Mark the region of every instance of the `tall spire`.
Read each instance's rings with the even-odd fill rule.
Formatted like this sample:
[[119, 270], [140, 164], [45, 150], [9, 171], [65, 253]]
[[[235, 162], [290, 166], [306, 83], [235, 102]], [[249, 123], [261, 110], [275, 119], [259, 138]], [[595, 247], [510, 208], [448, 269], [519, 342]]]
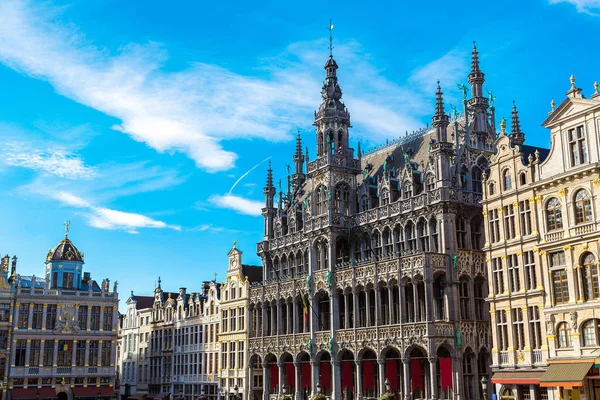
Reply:
[[512, 116], [512, 120], [511, 133], [509, 136], [510, 140], [512, 146], [519, 145], [523, 145], [525, 141], [525, 136], [523, 132], [521, 132], [520, 123], [517, 109], [515, 101], [513, 100]]
[[[475, 41], [474, 40], [472, 51], [471, 72], [468, 76], [468, 81], [471, 86], [472, 90], [472, 98], [476, 99], [480, 99], [484, 98], [483, 93], [482, 87], [485, 80], [484, 77], [484, 73], [481, 71], [477, 48]], [[483, 108], [487, 108], [487, 102], [483, 102], [480, 100], [475, 102]]]
[[294, 183], [296, 186], [299, 182], [298, 180], [303, 172], [303, 164], [305, 159], [302, 150], [302, 142], [300, 132], [300, 130], [298, 130], [296, 141], [296, 150], [293, 159], [295, 166]]
[[272, 172], [271, 161], [269, 161], [269, 165], [267, 173], [267, 179], [266, 183], [265, 190], [272, 188], [273, 188], [273, 181]]
[[436, 131], [436, 136], [438, 141], [443, 142], [447, 142], [447, 127], [449, 124], [449, 117], [445, 113], [442, 93], [439, 80], [438, 81], [436, 96], [436, 111], [432, 119], [432, 124]]
[[333, 56], [332, 54], [333, 46], [332, 41], [333, 43], [332, 32], [334, 26], [331, 19], [329, 21], [329, 44], [330, 58], [334, 57]]

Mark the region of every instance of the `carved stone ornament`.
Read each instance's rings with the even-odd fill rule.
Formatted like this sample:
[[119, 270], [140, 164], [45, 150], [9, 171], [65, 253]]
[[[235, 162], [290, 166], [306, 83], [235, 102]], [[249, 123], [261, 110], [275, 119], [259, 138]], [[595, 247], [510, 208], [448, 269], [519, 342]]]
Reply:
[[571, 311], [569, 314], [570, 318], [571, 326], [576, 332], [578, 327], [577, 322], [577, 318], [578, 316], [576, 311]]
[[58, 318], [55, 325], [54, 331], [56, 334], [67, 333], [79, 333], [80, 329], [74, 318], [75, 313], [75, 309], [74, 305], [67, 304], [69, 305], [64, 305], [61, 309], [61, 313]]
[[550, 335], [554, 334], [554, 316], [552, 315], [546, 315], [546, 332], [549, 336]]

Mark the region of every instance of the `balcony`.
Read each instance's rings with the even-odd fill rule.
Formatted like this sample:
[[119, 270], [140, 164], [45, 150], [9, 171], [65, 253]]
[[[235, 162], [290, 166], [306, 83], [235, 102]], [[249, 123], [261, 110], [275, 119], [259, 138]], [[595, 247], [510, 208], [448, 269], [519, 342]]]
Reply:
[[509, 363], [509, 358], [508, 351], [500, 351], [499, 354], [499, 364], [501, 365], [505, 365]]
[[562, 240], [564, 236], [564, 231], [559, 231], [555, 232], [551, 232], [544, 235], [544, 241], [546, 242], [550, 242], [560, 240]]
[[594, 232], [596, 227], [595, 226], [596, 224], [592, 222], [593, 223], [581, 224], [576, 226], [572, 228], [570, 228], [570, 232], [571, 236], [578, 236], [593, 232]]
[[543, 357], [542, 350], [533, 350], [532, 355], [532, 360], [533, 364], [542, 364], [543, 362]]

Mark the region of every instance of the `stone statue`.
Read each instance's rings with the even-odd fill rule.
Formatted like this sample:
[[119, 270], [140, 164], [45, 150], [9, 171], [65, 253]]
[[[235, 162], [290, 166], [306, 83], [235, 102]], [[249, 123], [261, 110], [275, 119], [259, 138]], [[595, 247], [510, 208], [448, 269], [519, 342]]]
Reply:
[[462, 329], [458, 328], [455, 333], [456, 341], [456, 347], [460, 349], [462, 345], [462, 335], [461, 330]]
[[463, 100], [465, 100], [467, 99], [467, 95], [468, 89], [465, 84], [458, 84], [459, 91], [460, 90], [463, 94]]
[[331, 354], [333, 354], [334, 348], [334, 341], [332, 336], [330, 336], [329, 343], [329, 350]]
[[116, 279], [113, 285], [113, 292], [116, 293], [117, 293], [118, 280], [117, 282]]
[[307, 289], [309, 292], [311, 289], [311, 275], [309, 274], [306, 279]]
[[327, 284], [330, 289], [332, 288], [332, 276], [331, 271], [328, 270], [326, 274]]
[[457, 254], [455, 254], [452, 256], [453, 266], [455, 271], [457, 271], [459, 266], [459, 258]]
[[312, 338], [309, 338], [307, 345], [307, 346], [309, 353], [312, 353], [312, 345], [313, 343]]
[[550, 335], [554, 334], [554, 316], [552, 315], [547, 315], [546, 318], [546, 334], [549, 335]]

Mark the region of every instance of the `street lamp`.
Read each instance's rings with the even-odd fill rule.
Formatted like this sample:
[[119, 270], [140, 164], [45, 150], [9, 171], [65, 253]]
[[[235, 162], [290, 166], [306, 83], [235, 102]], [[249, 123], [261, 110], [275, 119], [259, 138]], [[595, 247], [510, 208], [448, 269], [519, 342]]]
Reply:
[[317, 382], [317, 388], [316, 386], [317, 390], [317, 393], [321, 393], [321, 386], [320, 382]]
[[239, 389], [237, 385], [237, 383], [234, 387], [233, 392], [234, 390], [234, 399], [237, 400], [238, 398]]
[[205, 398], [205, 389], [203, 385], [202, 384], [200, 396], [200, 400], [204, 400]]
[[385, 383], [384, 381], [386, 392], [386, 393], [390, 393], [391, 392], [390, 389], [390, 382], [388, 378], [386, 378]]
[[483, 393], [483, 399], [486, 400], [487, 400], [487, 388], [488, 380], [486, 376], [485, 375], [481, 378], [480, 382], [482, 387]]

